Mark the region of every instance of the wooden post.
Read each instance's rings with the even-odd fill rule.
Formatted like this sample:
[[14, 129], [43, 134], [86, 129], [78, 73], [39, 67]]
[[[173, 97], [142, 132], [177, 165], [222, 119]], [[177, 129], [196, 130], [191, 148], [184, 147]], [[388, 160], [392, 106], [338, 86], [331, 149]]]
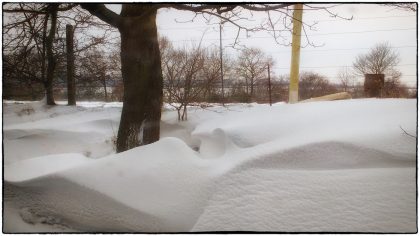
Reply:
[[269, 64], [267, 68], [268, 70], [268, 85], [269, 97], [269, 101], [271, 107], [272, 105], [272, 99], [271, 84], [270, 70], [270, 66]]
[[69, 25], [66, 25], [66, 34], [67, 66], [67, 85], [68, 101], [68, 105], [76, 105], [76, 97], [74, 73], [75, 68], [74, 67], [74, 52], [73, 33], [74, 33], [72, 25], [67, 24]]
[[294, 103], [298, 102], [298, 98], [299, 76], [299, 68], [300, 52], [301, 36], [302, 22], [303, 8], [303, 4], [297, 4], [294, 6], [293, 19], [293, 24], [292, 47], [291, 65], [290, 74], [289, 97], [289, 103]]
[[222, 41], [222, 21], [219, 25], [219, 29], [220, 49], [220, 56], [221, 78], [222, 94], [222, 105], [225, 106], [224, 99], [224, 83], [223, 66], [223, 58]]

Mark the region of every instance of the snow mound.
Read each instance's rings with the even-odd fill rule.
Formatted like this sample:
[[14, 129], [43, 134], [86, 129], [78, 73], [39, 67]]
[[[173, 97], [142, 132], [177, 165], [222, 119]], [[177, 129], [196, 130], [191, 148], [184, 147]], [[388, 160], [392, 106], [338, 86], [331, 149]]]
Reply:
[[395, 156], [391, 153], [340, 142], [327, 142], [310, 144], [279, 151], [272, 147], [268, 149], [268, 145], [262, 145], [250, 151], [241, 150], [245, 161], [241, 161], [215, 182], [213, 191], [203, 213], [191, 231], [260, 231], [295, 232], [416, 232], [416, 184], [414, 180], [416, 176], [416, 155]]
[[96, 132], [87, 132], [69, 131], [50, 129], [27, 129], [23, 130], [17, 129], [13, 129], [9, 130], [4, 130], [5, 137], [3, 141], [5, 146], [4, 149], [4, 160], [5, 164], [9, 164], [18, 161], [50, 155], [59, 155], [63, 153], [78, 153], [87, 157], [93, 158], [97, 158], [105, 156], [115, 152], [112, 145], [112, 133]]
[[[29, 205], [40, 206], [50, 211], [40, 214], [59, 215], [64, 221], [73, 222], [83, 222], [77, 212], [86, 206], [74, 206], [83, 200], [95, 205], [87, 209], [93, 214], [85, 217], [101, 218], [105, 207], [110, 220], [117, 218], [123, 218], [111, 224], [104, 222], [99, 228], [114, 231], [186, 231], [190, 229], [202, 210], [201, 208], [208, 195], [211, 177], [208, 161], [199, 158], [195, 152], [183, 142], [175, 138], [166, 138], [154, 144], [133, 149], [126, 152], [88, 162], [80, 166], [51, 174], [47, 171], [38, 171], [24, 175], [17, 173], [18, 179], [11, 172], [16, 169], [22, 169], [26, 166], [38, 166], [48, 162], [48, 159], [39, 158], [16, 163], [5, 177], [5, 181], [13, 188], [21, 187], [23, 191], [38, 189], [44, 190], [36, 193], [30, 192], [23, 194], [32, 196], [27, 200]], [[122, 216], [128, 208], [139, 214]], [[60, 203], [53, 199], [69, 198], [71, 193], [72, 200]], [[82, 226], [71, 224], [75, 228], [85, 230]], [[97, 222], [93, 222], [86, 219], [87, 222], [97, 226]], [[112, 210], [107, 211], [112, 199]], [[135, 226], [134, 222], [143, 222], [144, 224], [139, 223]], [[40, 197], [33, 197], [34, 193]], [[109, 227], [100, 228], [106, 225]], [[46, 174], [41, 177], [42, 173]]]
[[194, 227], [191, 231], [251, 231], [304, 232], [393, 232], [397, 233], [416, 232], [416, 186], [415, 182], [416, 172], [415, 168], [377, 168], [367, 169], [314, 171], [300, 170], [285, 170], [254, 168], [231, 173], [217, 183], [217, 188]]
[[[29, 219], [33, 223], [38, 223], [44, 218], [54, 219], [53, 221], [68, 231], [97, 232], [126, 232], [131, 231], [153, 232], [158, 231], [161, 224], [159, 220], [145, 213], [132, 209], [117, 201], [93, 190], [79, 185], [60, 177], [52, 175], [17, 184], [11, 184], [5, 181], [5, 194], [4, 201], [14, 201], [12, 212], [19, 208], [20, 216], [22, 211], [26, 211]], [[34, 230], [40, 232], [54, 232], [61, 231], [55, 227], [45, 228], [48, 223], [43, 222], [44, 228]], [[9, 229], [9, 231], [16, 232], [22, 232], [20, 227], [13, 229]], [[26, 222], [29, 220], [24, 218]]]
[[283, 150], [271, 147], [269, 150], [268, 145], [261, 146], [253, 149], [257, 154], [257, 158], [251, 155], [243, 161], [240, 165], [236, 166], [236, 169], [256, 168], [284, 170], [328, 170], [351, 169], [376, 168], [411, 167], [416, 165], [416, 155], [402, 155], [398, 156], [380, 150], [368, 148], [346, 143], [336, 142], [323, 142], [304, 145]]
[[[230, 106], [226, 108], [214, 106], [208, 109], [195, 108], [190, 111], [188, 122], [176, 122], [176, 111], [166, 110], [162, 117], [162, 137], [160, 141], [117, 154], [109, 152], [113, 131], [109, 123], [116, 126], [121, 109], [113, 106], [85, 104], [83, 110], [61, 107], [64, 111], [53, 117], [47, 116], [41, 117], [39, 110], [16, 122], [12, 121], [14, 105], [8, 104], [9, 113], [4, 126], [5, 164], [5, 189], [4, 202], [11, 219], [5, 222], [5, 231], [22, 232], [32, 225], [34, 231], [139, 232], [236, 231], [327, 232], [416, 232], [416, 139], [405, 134], [401, 128], [412, 134], [416, 133], [416, 101], [399, 99], [365, 99], [348, 101], [318, 102], [292, 105], [278, 104], [272, 107], [258, 104]], [[31, 117], [40, 118], [30, 121]]]
[[4, 179], [9, 182], [20, 182], [38, 178], [46, 175], [50, 175], [64, 170], [73, 168], [89, 161], [86, 157], [80, 154], [74, 153], [68, 153], [70, 154], [65, 154], [45, 156], [40, 157], [12, 163], [4, 165]]
[[209, 134], [196, 134], [192, 137], [199, 139], [201, 144], [200, 147], [200, 152], [203, 157], [219, 157], [225, 155], [238, 148], [236, 146], [233, 142], [231, 137], [229, 137], [223, 129], [215, 129]]
[[230, 138], [235, 145], [242, 148], [251, 147], [271, 142], [276, 142], [286, 146], [298, 146], [314, 142], [337, 141], [349, 142], [360, 145], [371, 145], [378, 149], [387, 149], [391, 151], [396, 151], [416, 153], [414, 142], [410, 141], [410, 137], [405, 137], [400, 127], [404, 128], [408, 133], [416, 134], [416, 101], [401, 99], [364, 99], [362, 100], [351, 100], [327, 102], [318, 102], [298, 104], [281, 104], [272, 107], [266, 106], [256, 106], [230, 113], [199, 124], [193, 132], [192, 136], [202, 137], [211, 136], [212, 132], [217, 129], [223, 130], [226, 136]]
[[[121, 109], [112, 107], [100, 110], [96, 108], [88, 108], [68, 106], [59, 106], [48, 108], [38, 102], [23, 104], [8, 104], [7, 106], [9, 111], [5, 113], [4, 119], [5, 123], [3, 130], [4, 138], [4, 160], [6, 165], [17, 161], [49, 155], [67, 153], [79, 153], [91, 158], [97, 158], [106, 156], [115, 152], [113, 145], [113, 140], [118, 128], [119, 114]], [[35, 108], [33, 114], [23, 117], [16, 116], [15, 110], [21, 110], [22, 105], [32, 108]]]

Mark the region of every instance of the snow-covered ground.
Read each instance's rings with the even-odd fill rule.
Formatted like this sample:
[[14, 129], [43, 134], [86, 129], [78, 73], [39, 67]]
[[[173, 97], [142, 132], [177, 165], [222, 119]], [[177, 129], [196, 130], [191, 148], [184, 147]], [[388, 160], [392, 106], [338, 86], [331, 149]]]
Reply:
[[416, 100], [396, 99], [356, 99], [347, 101], [316, 102], [292, 105], [279, 103], [272, 106], [253, 104], [232, 104], [225, 107], [215, 106], [204, 109], [196, 107], [189, 108], [188, 121], [178, 123], [176, 112], [165, 105], [161, 125], [161, 141], [115, 155], [114, 145], [121, 109], [121, 103], [80, 102], [76, 107], [63, 106], [47, 107], [38, 102], [3, 102], [4, 186], [4, 232], [61, 232], [65, 231], [106, 232], [264, 231], [293, 232], [416, 232], [416, 139], [406, 134], [416, 135]]

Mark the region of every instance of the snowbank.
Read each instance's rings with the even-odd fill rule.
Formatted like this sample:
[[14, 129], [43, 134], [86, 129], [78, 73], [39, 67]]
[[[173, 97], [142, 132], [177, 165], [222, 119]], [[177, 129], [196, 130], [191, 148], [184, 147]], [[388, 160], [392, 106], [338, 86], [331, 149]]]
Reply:
[[416, 139], [404, 134], [401, 127], [409, 133], [416, 134], [416, 101], [400, 99], [363, 99], [299, 104], [276, 104], [272, 106], [252, 104], [231, 105], [227, 107], [193, 108], [189, 111], [189, 122], [176, 122], [176, 111], [166, 110], [162, 117], [162, 139], [156, 143], [116, 154], [112, 150], [113, 127], [117, 127], [120, 107], [99, 104], [76, 108], [60, 106], [50, 111], [38, 106], [24, 119], [12, 119], [20, 116], [15, 112], [30, 104], [7, 104], [5, 114], [4, 138], [5, 154], [5, 204], [12, 219], [4, 223], [6, 231], [19, 232], [28, 231], [28, 222], [34, 226], [33, 231], [168, 232], [209, 231], [231, 231], [332, 232], [416, 232]]

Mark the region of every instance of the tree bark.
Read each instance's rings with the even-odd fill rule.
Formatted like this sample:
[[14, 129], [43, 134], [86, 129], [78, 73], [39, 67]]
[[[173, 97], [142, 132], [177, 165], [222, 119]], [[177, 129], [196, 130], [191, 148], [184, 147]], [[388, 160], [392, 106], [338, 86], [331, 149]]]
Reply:
[[46, 45], [47, 63], [47, 68], [46, 81], [44, 85], [46, 90], [47, 105], [56, 105], [54, 100], [53, 91], [53, 79], [55, 67], [56, 62], [53, 53], [53, 43], [55, 36], [57, 22], [57, 18], [58, 4], [51, 4], [49, 7], [49, 13], [51, 17], [51, 19], [50, 30], [46, 39]]
[[75, 88], [74, 69], [74, 52], [73, 33], [73, 29], [72, 25], [66, 25], [66, 38], [67, 60], [67, 87], [68, 105], [76, 105], [76, 93]]
[[47, 105], [56, 105], [54, 99], [53, 93], [53, 89], [52, 82], [48, 82], [48, 81], [44, 83], [44, 86], [46, 94], [46, 101]]
[[[125, 151], [143, 144], [151, 143], [159, 139], [162, 96], [162, 79], [161, 64], [156, 23], [156, 16], [157, 10], [155, 6], [144, 4], [124, 4], [122, 10], [121, 14], [124, 18], [122, 25], [118, 28], [121, 34], [121, 60], [124, 89], [123, 106], [117, 141], [117, 152]], [[144, 127], [142, 140], [139, 139], [139, 135], [144, 121]]]
[[[148, 90], [148, 97], [147, 99], [148, 103], [146, 107], [145, 117], [143, 129], [143, 140], [142, 144], [144, 145], [152, 143], [159, 140], [160, 136], [160, 131], [161, 109], [163, 101], [163, 79], [161, 75], [160, 78], [156, 78], [149, 81]], [[159, 52], [159, 62], [161, 61]], [[161, 69], [159, 69], [160, 73], [161, 73]]]

